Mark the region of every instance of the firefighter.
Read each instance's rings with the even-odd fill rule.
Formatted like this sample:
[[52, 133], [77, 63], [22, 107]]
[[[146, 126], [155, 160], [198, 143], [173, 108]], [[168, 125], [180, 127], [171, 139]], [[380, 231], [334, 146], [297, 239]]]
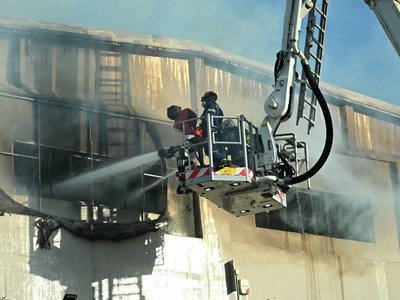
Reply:
[[[202, 130], [204, 139], [208, 138], [207, 126], [207, 122], [205, 118], [208, 114], [215, 116], [223, 116], [223, 111], [216, 102], [218, 98], [217, 94], [212, 91], [207, 91], [201, 99], [202, 105], [204, 108], [203, 112], [201, 116], [202, 117], [202, 121], [200, 126]], [[214, 165], [219, 169], [229, 166], [232, 162], [228, 160], [219, 152], [219, 148], [217, 144], [212, 144], [213, 157], [213, 161]], [[216, 118], [211, 126], [215, 128], [216, 132], [216, 140], [219, 140], [221, 132], [221, 128], [222, 118]], [[208, 147], [206, 145], [205, 150], [206, 155], [209, 155], [208, 151]]]
[[[237, 142], [238, 144], [232, 144], [226, 145], [226, 152], [227, 156], [230, 156], [233, 165], [241, 166], [245, 166], [244, 157], [244, 146], [238, 142], [240, 142], [239, 132], [239, 128], [235, 125], [234, 121], [230, 119], [227, 119], [222, 122], [221, 127], [221, 140], [231, 142]], [[250, 139], [247, 129], [246, 131], [246, 143], [248, 144], [250, 143]]]

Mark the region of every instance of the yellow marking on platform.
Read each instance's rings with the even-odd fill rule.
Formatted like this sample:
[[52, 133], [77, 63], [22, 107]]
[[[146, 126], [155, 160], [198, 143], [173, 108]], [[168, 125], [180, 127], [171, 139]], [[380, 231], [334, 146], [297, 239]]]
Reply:
[[217, 172], [224, 174], [236, 174], [236, 169], [234, 168], [224, 168], [222, 169], [221, 169]]

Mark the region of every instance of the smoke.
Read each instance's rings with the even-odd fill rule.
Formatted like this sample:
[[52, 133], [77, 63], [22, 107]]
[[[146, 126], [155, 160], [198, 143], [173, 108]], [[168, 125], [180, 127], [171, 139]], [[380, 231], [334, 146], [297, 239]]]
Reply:
[[[378, 204], [376, 202], [379, 189], [377, 183], [372, 180], [368, 175], [368, 169], [372, 167], [371, 162], [362, 158], [348, 157], [334, 154], [331, 160], [326, 164], [325, 168], [315, 180], [318, 184], [318, 189], [322, 187], [322, 189], [331, 192], [332, 196], [327, 200], [328, 204], [333, 208], [332, 213], [339, 221], [329, 226], [334, 226], [333, 231], [342, 233], [344, 238], [375, 242], [376, 236], [374, 228], [373, 218], [382, 219], [375, 214], [372, 219], [374, 212], [373, 208]], [[357, 211], [354, 215], [353, 210]]]
[[[252, 59], [273, 65], [276, 54], [280, 49], [285, 8], [285, 1], [261, 0], [240, 1], [236, 0], [213, 0], [198, 1], [176, 0], [167, 1], [155, 0], [144, 1], [134, 0], [121, 0], [117, 3], [101, 0], [95, 2], [85, 1], [36, 1], [18, 0], [12, 1], [0, 0], [3, 5], [2, 15], [11, 17], [29, 19], [127, 32], [192, 40]], [[322, 81], [334, 85], [395, 104], [399, 106], [400, 85], [387, 85], [383, 88], [376, 88], [400, 76], [397, 55], [372, 11], [363, 1], [354, 1], [338, 0], [331, 3], [329, 7], [322, 76]]]
[[[395, 214], [392, 208], [396, 199], [392, 196], [396, 191], [396, 178], [390, 179], [395, 171], [388, 161], [384, 161], [388, 153], [396, 154], [392, 145], [393, 127], [380, 120], [359, 114], [344, 116], [341, 112], [339, 107], [330, 106], [331, 113], [335, 124], [334, 133], [334, 148], [338, 152], [332, 151], [325, 165], [311, 180], [311, 191], [307, 192], [312, 200], [301, 198], [299, 200], [301, 211], [293, 209], [299, 205], [296, 201], [288, 205], [287, 214], [277, 212], [274, 221], [284, 222], [295, 231], [303, 228], [304, 224], [315, 224], [316, 230], [307, 228], [307, 233], [318, 234], [329, 231], [333, 237], [343, 238], [380, 244], [384, 240], [388, 247], [395, 245], [398, 239], [396, 231]], [[320, 155], [325, 136], [321, 112], [317, 111], [317, 126], [311, 130], [310, 136], [306, 136], [305, 120], [301, 120], [299, 128], [295, 126], [294, 117], [281, 125], [279, 133], [295, 131], [300, 141], [306, 141], [309, 147], [309, 154], [312, 166]], [[348, 141], [349, 151], [342, 146], [348, 138], [343, 127], [345, 121], [351, 121], [352, 118], [358, 120], [350, 130], [357, 130], [349, 135], [355, 138]], [[376, 133], [375, 128], [386, 128], [387, 132]], [[357, 251], [361, 255], [365, 254], [361, 248], [354, 248], [353, 252]], [[303, 192], [299, 197], [305, 197]], [[321, 204], [316, 204], [318, 198]], [[306, 187], [301, 183], [299, 187]], [[260, 224], [264, 221], [259, 218]], [[330, 212], [325, 214], [325, 210]], [[320, 210], [320, 214], [315, 215]]]

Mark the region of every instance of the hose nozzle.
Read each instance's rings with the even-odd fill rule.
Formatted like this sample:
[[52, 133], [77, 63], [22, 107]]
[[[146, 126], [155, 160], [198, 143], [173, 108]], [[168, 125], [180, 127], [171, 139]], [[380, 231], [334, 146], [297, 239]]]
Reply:
[[182, 146], [181, 145], [177, 145], [175, 146], [171, 146], [171, 147], [166, 149], [162, 149], [158, 150], [158, 154], [160, 158], [164, 158], [168, 159], [173, 157], [175, 153], [181, 150], [182, 148]]

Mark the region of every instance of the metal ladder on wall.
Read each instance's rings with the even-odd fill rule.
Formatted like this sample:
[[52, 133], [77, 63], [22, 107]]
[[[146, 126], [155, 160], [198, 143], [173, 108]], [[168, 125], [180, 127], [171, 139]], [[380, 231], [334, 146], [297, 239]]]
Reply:
[[[127, 54], [123, 53], [107, 51], [98, 51], [96, 57], [97, 80], [96, 93], [96, 98], [99, 103], [112, 106], [129, 106], [131, 96], [130, 93], [128, 60]], [[131, 151], [129, 148], [134, 145], [134, 137], [136, 128], [132, 121], [125, 119], [106, 115], [101, 119], [100, 124], [102, 135], [102, 141], [103, 147], [107, 147], [107, 149], [103, 149], [104, 153], [109, 153], [112, 148], [122, 156], [129, 156]]]
[[[324, 44], [327, 20], [328, 4], [329, 0], [313, 0], [314, 6], [310, 12], [308, 18], [304, 50], [304, 54], [310, 63], [310, 67], [315, 79], [316, 83], [319, 84], [322, 64], [322, 60], [324, 53]], [[297, 126], [301, 117], [308, 121], [308, 135], [312, 127], [314, 127], [317, 107], [317, 100], [315, 95], [307, 85], [306, 77], [303, 71], [300, 86], [297, 120]], [[315, 49], [313, 53], [312, 49]]]
[[127, 55], [123, 53], [104, 51], [98, 51], [96, 57], [97, 75], [98, 73], [96, 90], [97, 92], [97, 101], [103, 104], [110, 105], [128, 105], [130, 100], [129, 77], [129, 72], [127, 59]]

